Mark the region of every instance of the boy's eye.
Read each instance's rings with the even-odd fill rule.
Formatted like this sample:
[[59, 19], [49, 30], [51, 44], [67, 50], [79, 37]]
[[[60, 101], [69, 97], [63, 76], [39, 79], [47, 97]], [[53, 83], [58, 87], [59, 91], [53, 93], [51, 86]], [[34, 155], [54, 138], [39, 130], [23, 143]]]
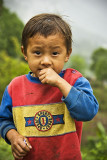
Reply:
[[52, 54], [55, 56], [59, 54], [58, 52], [53, 52]]
[[40, 51], [36, 51], [34, 52], [36, 55], [40, 55], [42, 53]]

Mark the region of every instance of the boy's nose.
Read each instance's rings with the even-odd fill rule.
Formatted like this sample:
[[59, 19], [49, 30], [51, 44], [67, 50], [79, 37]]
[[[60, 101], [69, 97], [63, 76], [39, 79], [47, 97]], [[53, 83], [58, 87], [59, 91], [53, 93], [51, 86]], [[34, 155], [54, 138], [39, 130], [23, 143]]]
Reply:
[[51, 66], [52, 63], [50, 58], [47, 56], [43, 57], [43, 59], [41, 60], [41, 64], [46, 66], [47, 67]]

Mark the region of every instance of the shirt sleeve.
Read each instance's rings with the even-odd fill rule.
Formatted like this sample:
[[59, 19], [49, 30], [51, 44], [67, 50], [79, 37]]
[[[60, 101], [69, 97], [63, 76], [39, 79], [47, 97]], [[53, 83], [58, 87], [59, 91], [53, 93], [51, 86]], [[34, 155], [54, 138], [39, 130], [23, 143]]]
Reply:
[[12, 110], [12, 100], [8, 92], [8, 87], [6, 87], [5, 92], [4, 92], [0, 108], [0, 135], [1, 135], [3, 139], [5, 139], [6, 142], [10, 144], [10, 143], [6, 137], [6, 133], [11, 129], [16, 129], [13, 121]]
[[97, 114], [99, 106], [97, 101], [94, 95], [93, 96], [93, 91], [88, 80], [86, 78], [82, 77], [78, 78], [74, 85], [71, 89], [67, 97], [62, 97], [62, 101], [64, 101], [69, 111], [71, 116], [78, 121], [88, 121], [90, 120]]

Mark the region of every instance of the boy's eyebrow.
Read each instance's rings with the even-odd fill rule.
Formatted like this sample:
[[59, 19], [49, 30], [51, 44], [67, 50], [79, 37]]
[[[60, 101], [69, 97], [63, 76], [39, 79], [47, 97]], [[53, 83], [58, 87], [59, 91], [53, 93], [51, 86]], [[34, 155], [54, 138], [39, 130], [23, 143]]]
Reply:
[[43, 47], [40, 45], [36, 45], [31, 48], [33, 49], [39, 49]]
[[[41, 45], [36, 45], [31, 48], [36, 49], [40, 49], [44, 47]], [[49, 48], [56, 49], [61, 49], [61, 47], [59, 46], [49, 46]]]
[[56, 49], [57, 48], [62, 48], [59, 46], [54, 46], [52, 47], [52, 46], [50, 47]]

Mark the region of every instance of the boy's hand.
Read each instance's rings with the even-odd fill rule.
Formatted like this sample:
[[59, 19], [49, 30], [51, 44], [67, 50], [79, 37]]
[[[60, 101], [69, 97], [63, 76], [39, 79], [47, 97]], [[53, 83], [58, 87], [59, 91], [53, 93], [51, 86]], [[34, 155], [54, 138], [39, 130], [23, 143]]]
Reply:
[[40, 80], [43, 84], [47, 83], [45, 84], [50, 84], [51, 85], [59, 88], [62, 93], [64, 97], [66, 97], [70, 91], [72, 87], [67, 81], [62, 78], [51, 68], [44, 68], [46, 69], [42, 69], [39, 73], [39, 78]]
[[44, 68], [46, 69], [42, 69], [39, 73], [39, 77], [40, 81], [44, 84], [49, 84], [53, 86], [57, 86], [57, 82], [61, 77], [51, 68]]
[[[27, 139], [28, 138], [26, 138], [18, 133], [18, 132], [12, 129], [13, 130], [11, 130], [7, 132], [7, 137], [11, 143], [12, 152], [14, 157], [14, 158], [19, 159], [23, 159], [24, 155], [25, 157], [26, 155], [30, 150], [32, 148], [30, 144]], [[26, 143], [23, 141], [26, 140]]]

